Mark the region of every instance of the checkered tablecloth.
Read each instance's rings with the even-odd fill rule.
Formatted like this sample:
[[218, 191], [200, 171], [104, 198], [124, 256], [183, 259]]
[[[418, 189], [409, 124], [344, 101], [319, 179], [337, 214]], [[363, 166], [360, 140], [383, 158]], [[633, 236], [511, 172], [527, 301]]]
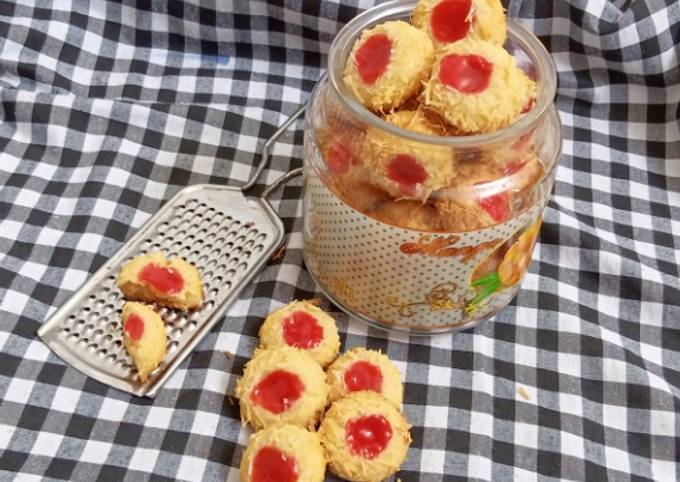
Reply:
[[[270, 310], [293, 299], [319, 295], [302, 262], [300, 185], [293, 183], [279, 191], [274, 202], [290, 234], [284, 258], [271, 262], [153, 400], [129, 396], [85, 377], [49, 351], [35, 335], [39, 326], [172, 195], [186, 185], [206, 182], [239, 186], [249, 178], [263, 141], [306, 99], [323, 69], [329, 44], [340, 27], [372, 2], [301, 1], [141, 0], [135, 2], [27, 0], [0, 4], [0, 479], [238, 481], [238, 466], [249, 431], [239, 424], [238, 407], [227, 398], [257, 342], [259, 323]], [[558, 105], [564, 128], [564, 153], [532, 266], [517, 299], [497, 316], [470, 332], [423, 339], [374, 331], [327, 305], [339, 321], [344, 347], [363, 346], [385, 350], [405, 375], [405, 411], [412, 424], [413, 446], [399, 476], [403, 481], [475, 480], [675, 480], [680, 456], [680, 129], [680, 6], [676, 0], [511, 1], [507, 12], [524, 20], [551, 50], [559, 71]], [[272, 167], [260, 181], [259, 189], [301, 162], [302, 129], [300, 123], [275, 148]]]

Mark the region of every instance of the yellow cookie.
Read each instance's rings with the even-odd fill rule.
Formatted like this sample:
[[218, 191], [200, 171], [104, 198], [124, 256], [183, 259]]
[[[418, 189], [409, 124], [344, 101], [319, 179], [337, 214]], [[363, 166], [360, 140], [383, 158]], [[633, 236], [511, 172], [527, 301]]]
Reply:
[[149, 307], [141, 303], [133, 302], [126, 302], [122, 311], [123, 332], [124, 330], [123, 344], [135, 363], [140, 380], [145, 383], [148, 379], [148, 374], [154, 370], [162, 361], [166, 355], [167, 340], [166, 327], [159, 314]]
[[287, 346], [273, 349], [259, 350], [246, 365], [243, 377], [237, 382], [237, 395], [240, 400], [240, 410], [243, 423], [251, 423], [256, 430], [278, 423], [288, 423], [302, 427], [313, 428], [320, 417], [326, 405], [328, 390], [325, 380], [325, 375], [319, 364], [305, 351]]
[[535, 95], [535, 83], [518, 67], [514, 58], [501, 47], [482, 40], [466, 39], [446, 46], [440, 51], [424, 91], [424, 102], [431, 109], [443, 117], [448, 123], [461, 132], [470, 134], [491, 132], [508, 126], [530, 105]]
[[416, 201], [408, 200], [391, 200], [380, 205], [371, 215], [382, 222], [407, 229], [429, 232], [437, 231], [441, 230], [441, 224], [439, 214], [433, 206]]
[[329, 401], [334, 401], [344, 397], [353, 392], [364, 390], [372, 390], [382, 395], [397, 406], [401, 406], [403, 394], [403, 388], [401, 374], [387, 356], [381, 352], [360, 347], [355, 347], [338, 358], [327, 370], [327, 379], [329, 387]]
[[424, 32], [403, 21], [389, 21], [364, 31], [355, 43], [346, 63], [343, 79], [345, 84], [360, 103], [370, 109], [383, 112], [395, 109], [410, 97], [420, 92], [422, 82], [428, 77], [434, 56], [434, 49], [430, 40]]
[[326, 461], [318, 434], [290, 424], [277, 424], [251, 435], [250, 439], [241, 459], [240, 470], [240, 482], [274, 481], [279, 482], [323, 482], [325, 477]]
[[354, 392], [347, 397], [334, 402], [322, 421], [319, 431], [330, 469], [335, 474], [349, 481], [372, 482], [382, 481], [397, 471], [406, 458], [411, 439], [409, 431], [410, 427], [403, 415], [394, 405], [383, 397], [372, 391]]
[[503, 45], [506, 37], [506, 23], [503, 7], [500, 0], [420, 0], [412, 15], [412, 24], [427, 33], [436, 48], [467, 38], [471, 38], [485, 40], [498, 45]]
[[117, 283], [125, 298], [129, 300], [153, 302], [165, 307], [184, 309], [193, 309], [201, 306], [203, 299], [203, 285], [197, 269], [191, 264], [179, 257], [168, 259], [160, 251], [143, 255], [137, 256], [124, 265], [119, 274]]
[[335, 359], [339, 351], [340, 341], [337, 328], [334, 319], [318, 307], [305, 301], [294, 301], [268, 315], [260, 329], [260, 340], [262, 349], [290, 346], [307, 351], [319, 364], [325, 367]]
[[[367, 131], [363, 160], [371, 175], [373, 182], [395, 197], [423, 201], [434, 191], [446, 186], [454, 174], [454, 156], [451, 147], [416, 142], [395, 136], [379, 129], [372, 128]], [[436, 136], [441, 134], [441, 127], [429, 119], [420, 111], [400, 111], [386, 116], [385, 120], [399, 127], [416, 132]]]

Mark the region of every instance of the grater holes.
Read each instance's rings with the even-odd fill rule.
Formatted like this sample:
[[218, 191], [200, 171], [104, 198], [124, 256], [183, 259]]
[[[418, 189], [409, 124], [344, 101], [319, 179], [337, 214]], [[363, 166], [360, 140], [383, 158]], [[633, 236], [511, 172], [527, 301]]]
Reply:
[[248, 265], [246, 262], [242, 262], [237, 266], [237, 270], [246, 271], [248, 267]]
[[236, 270], [232, 268], [233, 269], [229, 269], [225, 274], [225, 277], [231, 278], [232, 277], [236, 274]]
[[177, 319], [178, 318], [178, 314], [177, 313], [173, 311], [166, 314], [163, 318], [167, 323], [171, 323]]
[[206, 301], [205, 301], [202, 306], [202, 309], [212, 309], [215, 305], [215, 301], [211, 299]]
[[266, 233], [261, 233], [256, 237], [256, 241], [263, 242], [267, 237]]
[[254, 251], [259, 252], [263, 251], [264, 247], [264, 245], [263, 244], [259, 244], [253, 248]]
[[255, 240], [253, 239], [251, 239], [245, 243], [244, 247], [248, 249], [252, 248], [254, 246], [255, 242]]
[[167, 351], [169, 352], [173, 352], [178, 348], [179, 344], [180, 343], [176, 340], [173, 340], [168, 343]]

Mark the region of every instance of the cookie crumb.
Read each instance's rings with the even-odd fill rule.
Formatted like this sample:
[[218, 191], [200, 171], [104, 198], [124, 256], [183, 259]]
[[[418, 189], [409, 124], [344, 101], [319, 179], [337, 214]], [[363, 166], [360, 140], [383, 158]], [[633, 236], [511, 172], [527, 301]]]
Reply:
[[232, 406], [236, 405], [236, 401], [235, 400], [231, 395], [228, 394], [226, 395], [228, 403]]
[[522, 398], [526, 400], [530, 400], [530, 396], [523, 386], [519, 386], [517, 390], [519, 394]]
[[234, 354], [233, 353], [229, 351], [225, 351], [225, 357], [226, 355], [227, 359], [232, 360], [234, 356]]
[[313, 298], [305, 301], [308, 303], [318, 307], [319, 306], [322, 304], [322, 299], [318, 297]]
[[280, 246], [282, 247], [278, 248], [276, 252], [272, 255], [271, 260], [274, 261], [282, 259], [284, 257], [286, 250], [286, 246]]

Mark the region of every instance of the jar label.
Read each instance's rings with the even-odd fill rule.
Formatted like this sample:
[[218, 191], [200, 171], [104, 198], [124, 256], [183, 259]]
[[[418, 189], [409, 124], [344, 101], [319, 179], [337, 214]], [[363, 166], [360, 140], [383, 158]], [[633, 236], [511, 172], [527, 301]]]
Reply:
[[424, 331], [439, 331], [472, 324], [493, 314], [512, 300], [529, 265], [542, 219], [544, 201], [503, 223], [479, 230], [455, 233], [429, 233], [402, 228], [378, 221], [352, 208], [335, 195], [322, 181], [313, 169], [306, 167], [305, 172], [304, 254], [308, 269], [327, 294], [351, 311], [387, 327]]

